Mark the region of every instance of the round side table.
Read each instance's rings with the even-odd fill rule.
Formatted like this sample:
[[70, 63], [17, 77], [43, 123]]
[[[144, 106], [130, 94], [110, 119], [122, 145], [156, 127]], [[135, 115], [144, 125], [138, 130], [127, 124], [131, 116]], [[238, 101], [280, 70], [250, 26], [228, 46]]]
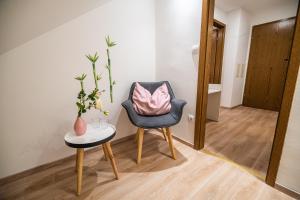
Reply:
[[116, 127], [110, 124], [107, 124], [107, 127], [101, 127], [99, 123], [92, 124], [88, 124], [87, 129], [85, 134], [81, 136], [77, 136], [73, 131], [66, 134], [64, 138], [66, 145], [73, 148], [77, 149], [76, 161], [77, 181], [77, 195], [80, 195], [81, 191], [82, 183], [83, 157], [84, 159], [84, 148], [88, 148], [97, 146], [102, 145], [104, 153], [106, 159], [109, 158], [115, 175], [116, 179], [119, 179], [118, 171], [116, 165], [110, 144], [110, 140], [115, 136], [116, 132]]

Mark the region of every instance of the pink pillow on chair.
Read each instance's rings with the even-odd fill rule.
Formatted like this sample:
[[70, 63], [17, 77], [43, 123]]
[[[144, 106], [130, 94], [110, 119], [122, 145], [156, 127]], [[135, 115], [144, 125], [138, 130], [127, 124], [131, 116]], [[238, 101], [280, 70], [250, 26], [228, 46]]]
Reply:
[[137, 82], [136, 81], [135, 89], [134, 89], [132, 97], [133, 103], [134, 108], [137, 113], [143, 115], [160, 115], [165, 114], [170, 112], [171, 106], [170, 101], [170, 97], [166, 83], [163, 83], [160, 87], [159, 86], [151, 96], [151, 94], [148, 90], [143, 87]]

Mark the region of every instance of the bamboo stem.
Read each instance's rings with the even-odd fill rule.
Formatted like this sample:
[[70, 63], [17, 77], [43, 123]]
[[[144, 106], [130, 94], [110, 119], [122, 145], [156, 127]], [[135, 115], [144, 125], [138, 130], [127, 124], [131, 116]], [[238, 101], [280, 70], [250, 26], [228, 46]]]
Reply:
[[95, 84], [96, 89], [98, 90], [98, 85], [96, 72], [95, 67], [95, 63], [91, 64], [93, 65], [93, 73]]
[[110, 98], [112, 104], [113, 102], [113, 83], [112, 78], [111, 67], [111, 63], [109, 49], [107, 49], [108, 64], [107, 66], [109, 74], [110, 91]]

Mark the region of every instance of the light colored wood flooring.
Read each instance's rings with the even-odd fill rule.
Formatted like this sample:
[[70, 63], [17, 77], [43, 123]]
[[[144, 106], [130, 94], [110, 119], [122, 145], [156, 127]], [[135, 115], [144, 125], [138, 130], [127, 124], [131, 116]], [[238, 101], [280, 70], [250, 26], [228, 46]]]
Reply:
[[205, 148], [208, 151], [221, 157], [232, 161], [246, 168], [247, 170], [263, 179], [265, 179], [269, 161], [278, 115], [277, 112], [240, 106], [239, 107], [232, 109], [221, 108], [220, 113], [220, 118], [219, 122], [208, 121], [206, 125]]
[[75, 161], [69, 161], [65, 163], [7, 184], [0, 185], [0, 199], [85, 199], [130, 200], [141, 199], [145, 200], [198, 199], [220, 199], [224, 200], [229, 199], [240, 199], [244, 200], [251, 199], [291, 199], [290, 197], [268, 186], [258, 179], [222, 160], [217, 158], [195, 150], [175, 140], [174, 142], [177, 160], [172, 160], [168, 145], [161, 135], [146, 133], [144, 139], [144, 143], [142, 161], [138, 166], [136, 163], [136, 144], [134, 139], [123, 142], [112, 146], [119, 171], [120, 179], [116, 180], [109, 162], [104, 160], [103, 150], [99, 146], [99, 151], [92, 152], [85, 154], [82, 191], [79, 197], [76, 196], [76, 184]]

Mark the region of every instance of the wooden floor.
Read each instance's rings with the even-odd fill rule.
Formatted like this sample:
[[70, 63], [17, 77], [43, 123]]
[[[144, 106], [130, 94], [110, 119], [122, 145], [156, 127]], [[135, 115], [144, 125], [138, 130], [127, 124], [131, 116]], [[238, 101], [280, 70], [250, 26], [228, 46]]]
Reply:
[[221, 109], [219, 122], [213, 122], [211, 121], [207, 122], [206, 128], [205, 149], [217, 155], [243, 166], [263, 179], [265, 178], [268, 166], [277, 119], [278, 114], [277, 112], [241, 106], [233, 109]]
[[76, 197], [75, 192], [76, 185], [75, 166], [75, 161], [70, 161], [48, 169], [13, 182], [0, 185], [0, 199], [88, 199], [127, 200], [144, 199], [142, 200], [200, 199], [240, 199], [244, 200], [251, 199], [291, 199], [288, 196], [268, 186], [258, 179], [222, 160], [217, 158], [195, 150], [181, 143], [174, 141], [177, 155], [177, 160], [171, 159], [168, 145], [161, 135], [147, 133], [145, 137], [143, 153], [141, 164], [137, 165], [135, 160], [136, 156], [136, 145], [134, 139], [112, 146], [119, 169], [120, 175], [120, 180], [116, 180], [111, 168], [111, 164], [103, 159], [103, 153], [101, 148], [97, 151], [85, 155], [82, 193], [80, 197]]

